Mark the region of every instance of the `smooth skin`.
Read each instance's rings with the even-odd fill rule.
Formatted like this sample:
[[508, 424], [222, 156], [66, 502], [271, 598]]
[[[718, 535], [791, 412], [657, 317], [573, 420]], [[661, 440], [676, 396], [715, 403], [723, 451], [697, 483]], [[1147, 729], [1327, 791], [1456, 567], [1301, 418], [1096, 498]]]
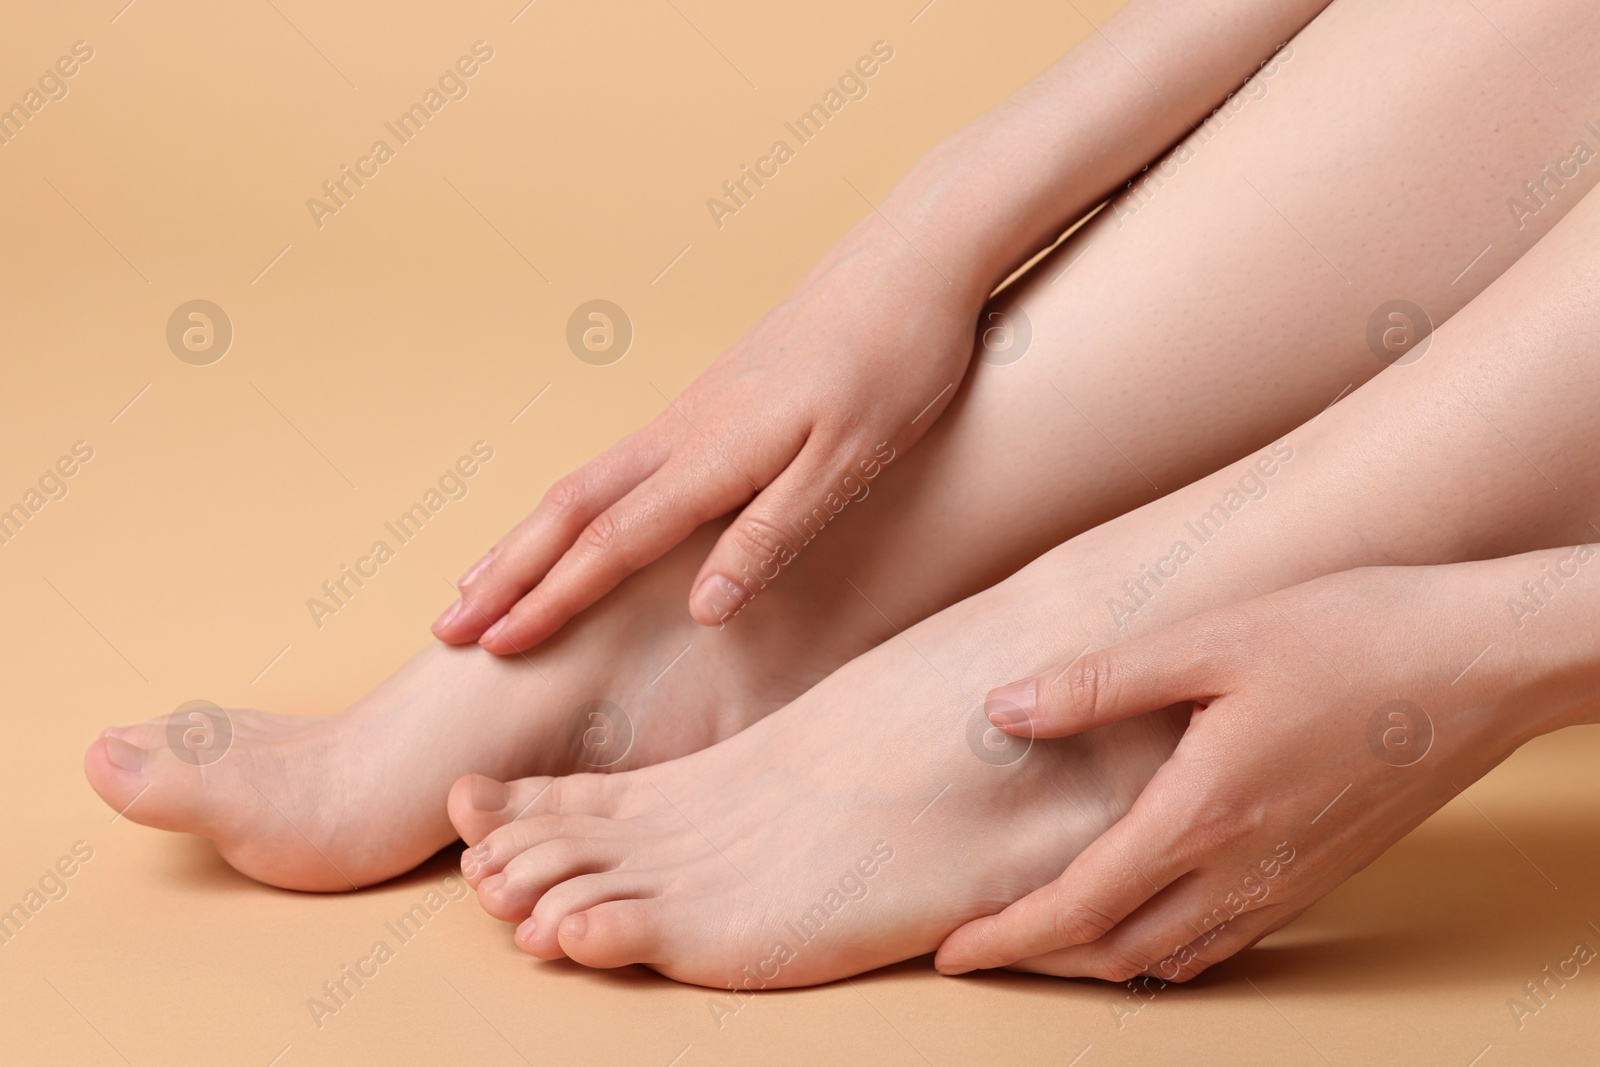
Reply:
[[740, 508], [691, 583], [690, 613], [702, 625], [719, 625], [747, 606], [807, 544], [805, 524], [829, 497], [853, 497], [884, 442], [901, 454], [917, 442], [953, 399], [973, 354], [980, 313], [993, 289], [1136, 171], [1202, 121], [1211, 109], [1326, 5], [1328, 0], [1235, 0], [1229, 3], [1135, 0], [1087, 45], [1077, 48], [1014, 97], [928, 154], [878, 207], [811, 271], [787, 300], [769, 313], [650, 424], [552, 486], [534, 512], [462, 576], [461, 597], [434, 623], [434, 634], [449, 643], [477, 642], [501, 655], [529, 648], [706, 522]]
[[[1369, 350], [1365, 331], [1374, 306], [1404, 292], [1442, 321], [1533, 245], [1596, 179], [1591, 166], [1519, 229], [1505, 209], [1505, 195], [1565, 148], [1600, 92], [1586, 5], [1551, 5], [1549, 42], [1535, 55], [1565, 90], [1558, 95], [1469, 6], [1341, 0], [1292, 41], [1293, 56], [1235, 96], [1243, 105], [1189, 139], [1192, 157], [1158, 187], [1121, 197], [1005, 292], [1003, 307], [1024, 312], [1035, 326], [1032, 348], [1009, 366], [975, 362], [942, 418], [806, 549], [787, 574], [724, 628], [706, 629], [690, 618], [683, 601], [724, 524], [710, 523], [521, 657], [435, 643], [349, 709], [326, 717], [235, 711], [234, 749], [202, 771], [166, 750], [164, 720], [109, 730], [86, 754], [88, 779], [108, 804], [134, 822], [210, 837], [230, 863], [258, 880], [300, 889], [345, 890], [403, 873], [456, 838], [443, 802], [452, 782], [472, 771], [498, 781], [589, 769], [573, 717], [587, 701], [606, 699], [631, 715], [637, 734], [618, 771], [683, 755], [728, 737], [794, 699], [845, 663], [925, 618], [998, 582], [1053, 546], [1270, 443], [1385, 366]], [[1349, 284], [1247, 185], [1246, 177], [1351, 274]], [[1366, 93], [1407, 104], [1354, 115], [1346, 101]], [[1019, 671], [1010, 663], [979, 682], [973, 698]], [[1124, 62], [1098, 35], [1081, 47]], [[1438, 143], [1417, 144], [1418, 125], [1438, 132]]]
[[993, 916], [975, 920], [953, 933], [939, 949], [935, 965], [947, 976], [994, 967], [1122, 981], [1142, 973], [1169, 982], [1185, 982], [1290, 922], [1530, 739], [1569, 725], [1600, 720], [1600, 568], [1594, 544], [1448, 566], [1350, 570], [1203, 614], [990, 693], [991, 720], [1013, 735], [1044, 738], [1067, 736], [1180, 704], [1194, 704], [1185, 735], [1129, 812], [1079, 856], [1061, 877]]
[[[449, 808], [462, 837], [474, 846], [470, 879], [491, 915], [531, 912], [516, 930], [519, 948], [603, 967], [642, 962], [681, 980], [727, 989], [758, 980], [757, 988], [828, 981], [934, 950], [956, 929], [1050, 883], [1131, 807], [1183, 736], [1183, 708], [1136, 716], [1059, 740], [1037, 739], [1021, 760], [990, 762], [972, 740], [995, 679], [1039, 676], [1079, 652], [1145, 634], [1251, 595], [1276, 608], [1278, 591], [1356, 567], [1419, 567], [1500, 557], [1583, 540], [1600, 502], [1600, 470], [1591, 460], [1600, 435], [1600, 364], [1592, 358], [1600, 323], [1600, 196], [1589, 196], [1517, 265], [1437, 332], [1420, 362], [1394, 367], [1274, 447], [1070, 541], [993, 588], [938, 614], [849, 664], [786, 708], [713, 748], [635, 772], [510, 782], [503, 807], [475, 806], [476, 779], [458, 781]], [[1531, 731], [1472, 735], [1470, 708], [1443, 707], [1437, 766], [1464, 778], [1485, 771]], [[1426, 766], [1409, 787], [1392, 786], [1376, 807], [1389, 842], [1441, 804], [1441, 780]], [[1325, 850], [1314, 837], [1289, 869], [1305, 904], [1360, 866], [1335, 839]], [[1239, 783], [1246, 828], [1268, 828], [1255, 753], [1242, 738], [1214, 774]], [[886, 874], [846, 906], [828, 907], [828, 891], [879, 841], [896, 854]], [[1180, 554], [1180, 567], [1127, 612], [1125, 585]], [[1352, 751], [1333, 720], [1323, 748], [1336, 760]], [[1221, 507], [1226, 517], [1203, 540], [1191, 527]], [[1316, 814], [1310, 797], [1296, 794], [1289, 816]], [[1284, 839], [1276, 825], [1263, 834], [1264, 858]], [[1298, 749], [1300, 775], [1324, 754]], [[1160, 923], [1146, 932], [1155, 945], [1172, 931]], [[1338, 631], [1306, 635], [1336, 647]]]

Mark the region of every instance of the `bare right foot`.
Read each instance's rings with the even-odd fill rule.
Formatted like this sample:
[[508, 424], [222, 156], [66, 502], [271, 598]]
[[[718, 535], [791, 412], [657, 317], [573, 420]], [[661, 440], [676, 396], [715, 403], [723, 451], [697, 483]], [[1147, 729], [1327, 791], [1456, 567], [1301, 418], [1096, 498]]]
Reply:
[[859, 650], [883, 638], [857, 601], [846, 602], [866, 628], [808, 597], [820, 597], [825, 586], [794, 582], [721, 631], [700, 626], [688, 614], [683, 593], [720, 526], [712, 524], [576, 619], [556, 638], [522, 656], [499, 658], [479, 649], [431, 644], [383, 684], [341, 713], [319, 718], [234, 709], [206, 740], [217, 749], [186, 750], [165, 718], [107, 730], [86, 752], [85, 770], [96, 793], [134, 822], [209, 838], [229, 864], [254, 879], [286, 888], [335, 892], [373, 884], [407, 871], [456, 838], [444, 808], [449, 785], [465, 773], [478, 772], [488, 801], [501, 779], [642, 766], [703, 748], [742, 729], [803, 691]]

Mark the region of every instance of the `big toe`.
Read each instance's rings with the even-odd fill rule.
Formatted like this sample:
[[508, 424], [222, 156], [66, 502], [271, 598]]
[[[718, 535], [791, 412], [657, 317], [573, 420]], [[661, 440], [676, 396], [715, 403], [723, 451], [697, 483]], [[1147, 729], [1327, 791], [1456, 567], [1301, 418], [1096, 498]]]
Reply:
[[495, 830], [533, 811], [539, 800], [549, 791], [554, 779], [541, 777], [505, 782], [480, 774], [466, 774], [454, 782], [447, 799], [447, 812], [454, 827], [469, 846], [475, 846]]
[[93, 789], [107, 804], [121, 814], [151, 785], [146, 770], [148, 755], [144, 749], [108, 732], [92, 742], [85, 754], [85, 773]]
[[133, 821], [160, 829], [202, 833], [206, 828], [207, 805], [201, 767], [180, 760], [163, 746], [136, 743], [149, 740], [138, 727], [108, 731], [91, 744], [85, 755], [85, 773], [93, 789], [113, 809]]

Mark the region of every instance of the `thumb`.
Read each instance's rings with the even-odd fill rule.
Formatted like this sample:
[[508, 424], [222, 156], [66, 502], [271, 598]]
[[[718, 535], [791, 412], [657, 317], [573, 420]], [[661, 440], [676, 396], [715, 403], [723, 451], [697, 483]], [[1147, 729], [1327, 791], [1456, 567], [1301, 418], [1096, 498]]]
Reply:
[[1025, 736], [1054, 737], [1070, 735], [1191, 700], [1207, 700], [1220, 695], [1223, 654], [1206, 642], [1203, 629], [1184, 623], [1107, 649], [1088, 652], [1065, 666], [992, 690], [985, 699], [987, 717], [1000, 729]]

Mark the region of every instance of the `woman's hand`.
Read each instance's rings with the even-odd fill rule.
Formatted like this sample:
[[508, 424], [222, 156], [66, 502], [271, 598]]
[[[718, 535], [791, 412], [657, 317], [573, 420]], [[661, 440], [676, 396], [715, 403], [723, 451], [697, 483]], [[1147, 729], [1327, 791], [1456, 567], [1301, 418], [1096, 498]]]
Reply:
[[552, 487], [534, 511], [461, 579], [462, 598], [433, 625], [435, 635], [453, 644], [476, 640], [495, 653], [517, 652], [541, 641], [632, 573], [665, 554], [700, 525], [743, 506], [743, 511], [721, 535], [690, 589], [690, 612], [701, 624], [716, 625], [743, 608], [848, 502], [863, 499], [886, 466], [919, 438], [953, 399], [973, 350], [985, 286], [951, 279], [875, 217], [821, 263], [793, 296], [773, 310], [649, 424]]
[[508, 654], [533, 645], [703, 524], [743, 505], [745, 510], [722, 535], [692, 585], [690, 607], [696, 621], [714, 626], [742, 608], [846, 501], [863, 497], [877, 471], [920, 437], [953, 397], [972, 352], [980, 310], [993, 288], [1192, 128], [1251, 73], [1275, 77], [1278, 47], [1328, 4], [1328, 0], [1233, 0], [1221, 5], [1196, 5], [1177, 0], [1132, 0], [1114, 18], [1015, 96], [931, 150], [783, 305], [773, 311], [649, 425], [551, 488], [534, 512], [463, 577], [461, 598], [432, 627], [439, 638]]
[[[1577, 575], [1573, 549], [1499, 561], [1438, 567], [1364, 569], [1338, 574], [1204, 614], [989, 694], [989, 717], [1009, 732], [1054, 738], [1191, 700], [1195, 706], [1187, 733], [1126, 816], [1084, 851], [1060, 878], [994, 915], [969, 922], [944, 941], [935, 962], [945, 975], [996, 967], [1122, 981], [1144, 973], [1165, 981], [1185, 981], [1284, 925], [1354, 874], [1531, 737], [1569, 723], [1594, 677], [1573, 669], [1565, 642], [1552, 640], [1554, 621], [1519, 616], [1511, 604], [1528, 599], [1521, 584], [1562, 565]], [[1566, 598], [1576, 607], [1595, 596], [1570, 589]]]

